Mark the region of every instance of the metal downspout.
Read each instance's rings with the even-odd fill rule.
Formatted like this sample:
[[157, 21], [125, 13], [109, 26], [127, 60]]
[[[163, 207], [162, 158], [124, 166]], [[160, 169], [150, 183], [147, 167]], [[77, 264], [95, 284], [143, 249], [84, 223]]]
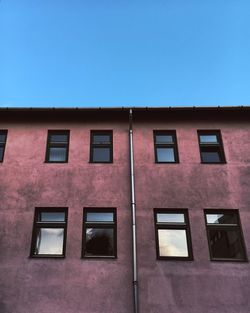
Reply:
[[130, 171], [131, 193], [131, 202], [132, 224], [132, 246], [133, 268], [133, 291], [134, 309], [134, 313], [139, 313], [139, 306], [138, 287], [138, 283], [137, 262], [137, 249], [136, 228], [136, 207], [135, 194], [134, 173], [134, 162], [133, 141], [133, 124], [132, 126], [133, 118], [133, 112], [131, 108], [129, 111], [129, 142], [130, 150], [129, 148], [130, 158]]

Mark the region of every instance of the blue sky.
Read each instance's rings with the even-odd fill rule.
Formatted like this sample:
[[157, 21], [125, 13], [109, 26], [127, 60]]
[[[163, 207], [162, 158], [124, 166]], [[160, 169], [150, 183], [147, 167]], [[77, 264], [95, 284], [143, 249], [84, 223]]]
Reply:
[[250, 0], [236, 0], [79, 0], [0, 0], [0, 106], [139, 106], [191, 106], [250, 105]]

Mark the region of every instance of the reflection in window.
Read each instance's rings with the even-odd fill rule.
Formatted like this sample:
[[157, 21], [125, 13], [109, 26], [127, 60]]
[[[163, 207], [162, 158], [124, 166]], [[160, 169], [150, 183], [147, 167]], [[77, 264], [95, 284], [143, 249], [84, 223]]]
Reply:
[[114, 220], [114, 213], [112, 212], [87, 212], [86, 217], [86, 221], [89, 222], [113, 222]]
[[159, 247], [159, 255], [162, 256], [167, 256], [184, 257], [188, 257], [187, 241], [186, 234], [186, 230], [177, 229], [158, 229]]
[[110, 159], [110, 148], [100, 147], [95, 147], [97, 148], [93, 148], [93, 162], [108, 162]]
[[114, 231], [112, 228], [110, 229], [86, 228], [86, 245], [85, 256], [113, 256], [114, 254], [113, 237], [114, 239]]
[[38, 216], [39, 220], [39, 221], [44, 222], [64, 222], [65, 220], [65, 212], [40, 212]]
[[65, 256], [65, 245], [67, 225], [67, 208], [36, 208], [33, 232], [31, 252], [31, 256], [35, 257], [58, 256]]
[[212, 260], [227, 260], [242, 261], [246, 260], [246, 255], [244, 245], [243, 237], [240, 224], [238, 212], [234, 210], [228, 210], [223, 212], [219, 211], [215, 212], [215, 210], [206, 210], [205, 213], [209, 246], [210, 248], [210, 255]]
[[155, 209], [155, 220], [157, 248], [157, 257], [160, 259], [171, 259], [175, 258], [180, 259], [192, 259], [191, 238], [189, 224], [188, 215], [186, 210], [160, 209]]
[[83, 248], [82, 257], [116, 257], [116, 214], [115, 209], [108, 209], [104, 208], [102, 209], [84, 209], [84, 218], [83, 225], [84, 230], [83, 235], [84, 235], [83, 242]]
[[165, 131], [161, 130], [163, 131], [154, 131], [154, 135], [155, 155], [155, 162], [158, 163], [175, 163], [179, 162], [178, 153], [176, 134], [176, 132], [174, 131]]
[[220, 131], [205, 131], [199, 130], [198, 133], [200, 150], [201, 158], [202, 163], [225, 163], [225, 158]]
[[46, 162], [59, 163], [63, 163], [68, 161], [68, 157], [69, 139], [69, 131], [49, 131], [48, 134], [47, 146], [46, 153]]
[[221, 160], [220, 155], [217, 149], [218, 148], [210, 148], [206, 147], [208, 148], [203, 148], [201, 153], [202, 157], [202, 161], [205, 163], [221, 163]]
[[209, 213], [207, 214], [206, 215], [206, 220], [208, 224], [236, 224], [238, 223], [237, 216], [236, 214], [232, 213], [215, 214], [211, 214]]
[[67, 148], [60, 147], [62, 148], [56, 147], [58, 148], [51, 147], [50, 150], [49, 161], [52, 162], [64, 162], [66, 161], [67, 149]]
[[90, 156], [90, 162], [93, 163], [111, 163], [113, 160], [113, 150], [112, 135], [112, 131], [91, 131], [91, 135]]
[[200, 135], [199, 138], [200, 138], [200, 142], [203, 143], [218, 143], [218, 140], [217, 135]]
[[157, 156], [157, 160], [159, 163], [164, 162], [175, 162], [175, 159], [174, 148], [161, 148], [157, 147], [156, 150]]
[[172, 144], [174, 143], [173, 136], [174, 135], [170, 135], [164, 134], [164, 130], [163, 132], [159, 132], [155, 131], [155, 140], [156, 144]]
[[244, 251], [242, 243], [240, 237], [241, 237], [240, 232], [239, 230], [210, 230], [209, 234], [210, 238], [211, 253], [212, 253], [213, 258], [218, 259], [222, 259], [220, 258], [227, 259], [244, 259]]
[[184, 214], [176, 213], [157, 213], [157, 222], [160, 223], [185, 223]]
[[50, 228], [39, 228], [41, 229], [37, 229], [37, 237], [35, 254], [37, 255], [42, 254], [57, 254], [62, 255], [63, 251], [63, 245], [64, 229], [60, 229], [60, 228], [56, 229]]
[[7, 134], [7, 130], [0, 130], [0, 162], [3, 162], [5, 148], [6, 144]]

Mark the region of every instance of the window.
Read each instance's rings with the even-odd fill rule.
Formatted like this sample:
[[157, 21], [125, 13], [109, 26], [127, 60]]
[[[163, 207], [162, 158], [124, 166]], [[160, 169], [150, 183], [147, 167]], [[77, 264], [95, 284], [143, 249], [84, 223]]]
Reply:
[[212, 130], [207, 131], [209, 130], [202, 131], [204, 130], [199, 130], [198, 133], [200, 150], [201, 158], [201, 162], [204, 163], [226, 163], [225, 158], [220, 131], [216, 130]]
[[176, 133], [175, 131], [154, 131], [154, 136], [155, 156], [155, 162], [158, 163], [178, 163], [179, 161], [177, 144]]
[[205, 216], [209, 247], [211, 260], [234, 261], [247, 261], [243, 238], [238, 211], [236, 210], [205, 210]]
[[112, 163], [113, 161], [113, 157], [112, 136], [112, 131], [91, 131], [91, 139], [90, 158], [90, 162], [93, 163]]
[[4, 157], [4, 153], [6, 144], [7, 134], [7, 130], [0, 130], [0, 162], [3, 162]]
[[50, 130], [52, 131], [48, 131], [48, 136], [46, 154], [46, 162], [53, 163], [64, 163], [68, 162], [68, 158], [69, 140], [69, 132], [68, 130], [58, 131]]
[[34, 221], [32, 241], [31, 252], [31, 257], [64, 257], [65, 255], [66, 238], [67, 228], [67, 208], [36, 208]]
[[84, 208], [83, 234], [83, 246], [82, 257], [86, 258], [97, 257], [116, 258], [117, 254], [116, 249], [116, 210], [111, 208], [110, 209], [102, 208], [94, 209]]
[[193, 259], [191, 243], [191, 237], [187, 210], [181, 209], [178, 210], [174, 209], [155, 209], [154, 214], [155, 220], [156, 242], [156, 250], [158, 259], [192, 260]]

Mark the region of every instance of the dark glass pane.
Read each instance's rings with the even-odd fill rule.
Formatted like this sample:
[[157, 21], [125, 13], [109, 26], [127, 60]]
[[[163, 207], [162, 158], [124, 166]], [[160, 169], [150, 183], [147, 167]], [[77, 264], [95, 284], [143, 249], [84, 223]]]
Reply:
[[3, 158], [4, 148], [5, 147], [0, 146], [0, 160], [1, 162]]
[[158, 229], [159, 247], [159, 255], [161, 256], [178, 257], [188, 257], [188, 252], [187, 241], [186, 230], [168, 229]]
[[99, 147], [101, 148], [93, 148], [93, 162], [108, 162], [112, 161], [110, 159], [110, 148], [103, 148]]
[[160, 134], [162, 135], [157, 135], [155, 136], [156, 144], [169, 144], [174, 143], [173, 136], [171, 135], [166, 135]]
[[38, 230], [37, 228], [36, 246], [35, 251], [35, 255], [44, 254], [51, 254], [62, 255], [63, 253], [63, 247], [64, 229], [62, 228], [39, 228]]
[[238, 219], [236, 214], [232, 213], [214, 214], [209, 214], [211, 213], [207, 214], [206, 215], [206, 219], [208, 224], [238, 224]]
[[185, 223], [184, 214], [178, 213], [157, 213], [157, 222], [162, 223]]
[[110, 212], [95, 212], [93, 213], [87, 213], [87, 222], [113, 222], [114, 220], [114, 213]]
[[53, 135], [51, 134], [50, 138], [50, 142], [53, 143], [67, 143], [68, 141], [68, 135], [66, 134], [53, 134]]
[[0, 143], [5, 143], [6, 139], [6, 134], [0, 134]]
[[227, 230], [217, 230], [209, 229], [209, 237], [212, 256], [214, 258], [220, 258], [239, 259], [243, 259], [245, 258], [243, 246], [242, 244], [240, 231], [238, 229], [232, 230], [233, 229]]
[[200, 142], [203, 143], [218, 143], [217, 135], [200, 135], [199, 138], [200, 138]]
[[217, 147], [202, 147], [201, 149], [201, 153], [202, 161], [208, 163], [218, 163], [222, 162], [222, 161], [219, 148]]
[[157, 162], [175, 162], [174, 148], [158, 148], [156, 149], [157, 155]]
[[107, 144], [111, 143], [111, 135], [93, 135], [93, 143], [96, 144]]
[[49, 161], [58, 162], [62, 162], [66, 161], [67, 152], [67, 148], [61, 147], [55, 147], [57, 148], [51, 147], [49, 150]]
[[88, 256], [113, 256], [114, 254], [114, 230], [105, 228], [106, 229], [96, 228], [87, 228], [86, 231], [86, 248], [85, 255]]
[[64, 222], [65, 220], [65, 213], [63, 212], [40, 212], [38, 221], [41, 222]]

